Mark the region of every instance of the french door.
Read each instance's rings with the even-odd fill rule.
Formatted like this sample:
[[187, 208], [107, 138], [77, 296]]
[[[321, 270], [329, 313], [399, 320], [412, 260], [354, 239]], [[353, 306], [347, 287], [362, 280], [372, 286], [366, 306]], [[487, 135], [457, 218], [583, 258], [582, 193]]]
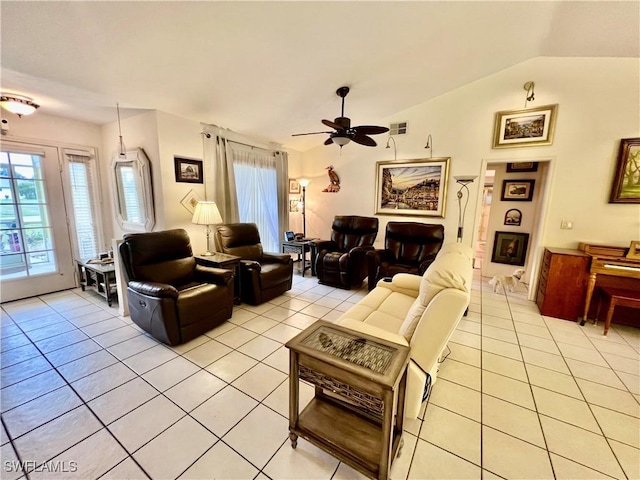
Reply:
[[75, 287], [74, 266], [66, 214], [58, 148], [3, 141], [0, 156], [0, 301], [4, 302]]

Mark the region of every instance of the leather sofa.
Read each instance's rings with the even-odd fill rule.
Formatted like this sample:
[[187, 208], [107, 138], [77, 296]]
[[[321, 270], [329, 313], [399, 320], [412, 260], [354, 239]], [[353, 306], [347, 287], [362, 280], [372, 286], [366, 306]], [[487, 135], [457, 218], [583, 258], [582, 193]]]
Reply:
[[276, 297], [291, 289], [293, 276], [293, 261], [290, 255], [286, 254], [267, 253], [263, 251], [258, 229], [255, 223], [235, 223], [216, 225], [215, 240], [217, 250], [224, 253], [241, 257], [241, 293], [242, 301], [249, 304], [256, 305], [263, 303]]
[[380, 280], [371, 292], [337, 319], [335, 323], [354, 330], [410, 347], [410, 359], [408, 370], [405, 403], [405, 418], [416, 418], [431, 385], [435, 384], [443, 351], [469, 304], [473, 273], [472, 264], [473, 253], [471, 247], [456, 243], [444, 245], [435, 260], [422, 276], [400, 273], [389, 279]]
[[444, 241], [444, 225], [413, 222], [388, 222], [386, 226], [384, 249], [380, 249], [367, 252], [368, 264], [368, 286], [370, 291], [374, 288], [378, 280], [385, 277], [392, 277], [398, 273], [407, 273], [422, 275], [434, 260]]
[[313, 242], [317, 253], [315, 261], [316, 273], [319, 283], [346, 289], [360, 286], [368, 273], [366, 258], [367, 251], [373, 250], [373, 246], [378, 230], [378, 219], [374, 217], [348, 216], [336, 216], [333, 222], [330, 240], [317, 240]]
[[185, 229], [175, 229], [160, 232], [125, 234], [119, 248], [119, 252], [127, 287], [127, 300], [132, 321], [158, 340], [169, 345], [176, 345], [190, 340], [210, 330], [232, 316], [233, 302], [233, 272], [226, 270], [200, 265], [193, 255], [189, 237]]

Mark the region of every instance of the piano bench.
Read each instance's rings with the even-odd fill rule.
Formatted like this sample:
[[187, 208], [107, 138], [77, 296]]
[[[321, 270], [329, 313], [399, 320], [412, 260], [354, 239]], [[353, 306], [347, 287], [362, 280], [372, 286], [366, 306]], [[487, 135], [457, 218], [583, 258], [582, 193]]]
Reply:
[[607, 335], [610, 326], [614, 311], [616, 306], [622, 306], [640, 309], [640, 291], [609, 287], [600, 287], [603, 297], [598, 306], [596, 321], [600, 318], [603, 307], [606, 313], [604, 329], [603, 335]]

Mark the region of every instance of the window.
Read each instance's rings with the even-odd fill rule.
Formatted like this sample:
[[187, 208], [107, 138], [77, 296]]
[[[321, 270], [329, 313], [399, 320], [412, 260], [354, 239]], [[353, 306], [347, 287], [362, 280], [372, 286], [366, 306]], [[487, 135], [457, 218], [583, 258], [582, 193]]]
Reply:
[[279, 251], [280, 234], [279, 236], [277, 181], [276, 164], [274, 156], [269, 152], [244, 149], [234, 147], [232, 151], [236, 189], [238, 193], [238, 205], [240, 222], [251, 222], [256, 224], [260, 233], [263, 250], [267, 252], [275, 252]]
[[70, 184], [70, 188], [74, 219], [73, 226], [75, 230], [77, 253], [80, 259], [97, 258], [99, 249], [99, 236], [96, 195], [97, 191], [96, 184], [95, 163], [89, 153], [79, 154], [66, 152]]

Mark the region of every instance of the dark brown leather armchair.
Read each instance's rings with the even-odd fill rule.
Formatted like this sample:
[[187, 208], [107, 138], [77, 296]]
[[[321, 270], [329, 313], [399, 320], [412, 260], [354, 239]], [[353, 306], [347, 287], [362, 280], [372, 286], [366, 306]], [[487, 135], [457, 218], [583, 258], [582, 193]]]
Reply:
[[236, 223], [234, 224], [221, 224], [216, 226], [215, 238], [217, 250], [224, 253], [241, 257], [241, 293], [242, 301], [254, 305], [258, 305], [276, 297], [291, 289], [293, 274], [293, 261], [290, 255], [286, 254], [264, 253], [257, 226], [253, 223]]
[[233, 275], [231, 271], [200, 265], [193, 255], [189, 237], [183, 228], [165, 231], [124, 235], [119, 251], [127, 286], [127, 297], [131, 319], [144, 330], [163, 343], [175, 345], [188, 341], [210, 330], [232, 316], [233, 302]]
[[378, 231], [378, 219], [374, 217], [348, 216], [335, 216], [332, 227], [331, 240], [318, 240], [314, 242], [317, 253], [316, 260], [316, 273], [320, 283], [347, 289], [360, 286], [367, 275], [366, 252], [373, 249], [373, 245]]
[[413, 222], [389, 222], [386, 227], [385, 240], [385, 249], [367, 252], [369, 266], [368, 283], [369, 291], [374, 288], [378, 280], [385, 277], [392, 277], [398, 273], [407, 273], [422, 275], [433, 261], [441, 248], [444, 240], [444, 226], [437, 224], [429, 224]]

